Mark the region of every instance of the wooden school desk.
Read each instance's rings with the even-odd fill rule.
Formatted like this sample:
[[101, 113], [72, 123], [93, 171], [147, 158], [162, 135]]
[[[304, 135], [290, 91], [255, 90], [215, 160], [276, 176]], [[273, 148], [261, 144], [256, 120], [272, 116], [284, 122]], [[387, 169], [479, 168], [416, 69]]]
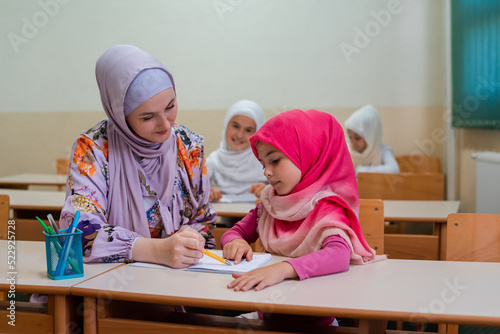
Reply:
[[[387, 320], [433, 323], [463, 324], [489, 326], [500, 326], [500, 290], [496, 288], [500, 271], [500, 263], [484, 263], [408, 260], [388, 260], [368, 265], [354, 265], [346, 272], [307, 279], [303, 281], [288, 280], [260, 291], [236, 292], [225, 287], [232, 279], [230, 275], [161, 269], [144, 268], [127, 265], [75, 285], [71, 290], [72, 294], [85, 297], [85, 315], [95, 314], [96, 324], [83, 329], [85, 333], [117, 333], [125, 334], [153, 328], [157, 331], [170, 329], [185, 333], [218, 333], [234, 333], [254, 330], [244, 326], [231, 330], [222, 327], [225, 322], [219, 322], [216, 329], [206, 330], [213, 324], [208, 321], [202, 326], [191, 323], [169, 323], [167, 318], [161, 321], [143, 321], [113, 317], [113, 312], [103, 312], [104, 304], [99, 303], [99, 296], [104, 296], [108, 299], [149, 303], [238, 310], [272, 312], [298, 315], [333, 316], [360, 319], [359, 333], [367, 333], [371, 328], [385, 326]], [[122, 284], [110, 287], [109, 280], [116, 276], [122, 277]], [[107, 317], [96, 315], [106, 313]]]
[[256, 207], [256, 203], [229, 203], [211, 202], [211, 204], [219, 216], [232, 217], [242, 217], [247, 216], [248, 212]]
[[10, 207], [14, 213], [13, 218], [22, 217], [32, 211], [55, 211], [60, 212], [65, 201], [65, 192], [51, 191], [26, 190], [12, 189], [6, 189], [0, 188], [0, 194], [4, 194], [9, 195], [10, 203]]
[[433, 223], [433, 235], [405, 234], [385, 234], [384, 240], [385, 250], [389, 255], [395, 258], [412, 259], [439, 260], [445, 260], [446, 254], [447, 218], [449, 214], [458, 212], [461, 201], [404, 201], [384, 200], [384, 221], [394, 222]]
[[45, 243], [33, 241], [15, 241], [15, 267], [13, 271], [9, 266], [8, 261], [8, 247], [8, 240], [0, 240], [0, 270], [2, 274], [0, 280], [0, 290], [9, 293], [11, 286], [8, 280], [11, 276], [15, 276], [15, 293], [36, 293], [49, 295], [48, 307], [45, 313], [22, 312], [18, 308], [15, 313], [15, 327], [8, 325], [9, 318], [7, 316], [10, 311], [3, 307], [0, 311], [1, 320], [0, 325], [0, 332], [30, 333], [70, 333], [70, 327], [76, 325], [71, 320], [76, 309], [69, 309], [69, 303], [70, 287], [121, 265], [120, 263], [84, 265], [84, 276], [79, 278], [57, 280], [53, 280], [47, 277], [45, 250]]
[[[57, 222], [58, 221], [65, 199], [65, 192], [55, 191], [22, 190], [16, 189], [6, 189], [0, 188], [0, 194], [5, 194], [9, 196], [10, 204], [10, 219], [15, 219], [18, 226], [17, 240], [22, 240], [43, 241], [44, 237], [40, 230], [40, 226], [34, 217], [38, 216], [47, 222], [47, 214], [51, 213]], [[6, 222], [0, 222], [0, 237], [5, 238], [7, 231]]]
[[423, 222], [446, 223], [448, 214], [453, 213], [457, 213], [460, 205], [460, 201], [410, 201], [406, 200], [402, 201], [394, 200], [384, 200], [384, 219], [387, 221]]
[[24, 189], [28, 189], [30, 185], [43, 186], [57, 186], [58, 190], [63, 190], [66, 184], [67, 175], [49, 174], [18, 174], [15, 175], [0, 177], [0, 188]]
[[[22, 216], [25, 213], [38, 210], [53, 211], [61, 211], [65, 201], [65, 192], [49, 191], [27, 190], [0, 188], [0, 194], [7, 194], [10, 198], [10, 206], [14, 211], [14, 217]], [[214, 208], [220, 216], [244, 217], [251, 209], [255, 208], [255, 203], [211, 203]]]

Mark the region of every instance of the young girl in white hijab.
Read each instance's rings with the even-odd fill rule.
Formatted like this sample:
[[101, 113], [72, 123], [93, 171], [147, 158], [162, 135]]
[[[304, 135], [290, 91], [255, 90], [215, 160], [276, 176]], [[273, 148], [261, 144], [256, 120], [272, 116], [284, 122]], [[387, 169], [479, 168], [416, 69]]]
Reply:
[[253, 154], [250, 145], [249, 138], [265, 123], [265, 116], [263, 110], [257, 103], [247, 100], [241, 100], [232, 105], [225, 116], [223, 133], [219, 148], [215, 151], [211, 153], [207, 159], [208, 173], [211, 182], [210, 201], [217, 201], [221, 199], [223, 195], [230, 195], [234, 198], [248, 198], [249, 193], [254, 193], [256, 197], [251, 201], [256, 201], [265, 185], [266, 180], [262, 172], [262, 167]]
[[382, 125], [379, 113], [372, 105], [366, 105], [352, 114], [345, 123], [345, 127], [347, 131], [347, 140], [350, 152], [355, 167], [356, 175], [360, 172], [387, 173], [400, 173], [399, 166], [390, 147], [382, 143]]

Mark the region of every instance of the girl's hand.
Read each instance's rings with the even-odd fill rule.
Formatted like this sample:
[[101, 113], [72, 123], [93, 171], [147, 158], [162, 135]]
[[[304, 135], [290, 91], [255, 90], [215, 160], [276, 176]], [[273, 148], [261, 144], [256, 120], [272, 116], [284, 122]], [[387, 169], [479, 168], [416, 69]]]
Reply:
[[253, 257], [253, 252], [249, 244], [245, 240], [241, 239], [235, 239], [223, 246], [223, 257], [227, 259], [234, 260], [234, 264], [238, 264], [243, 257], [249, 262]]
[[263, 288], [277, 284], [288, 278], [297, 278], [298, 276], [293, 267], [287, 262], [281, 262], [271, 265], [256, 269], [246, 273], [233, 273], [232, 275], [235, 280], [229, 283], [227, 287], [236, 291], [247, 291], [255, 287], [254, 290], [257, 291], [262, 290]]
[[257, 198], [260, 198], [262, 191], [266, 185], [265, 183], [259, 182], [261, 183], [252, 184], [251, 188], [249, 191], [250, 193], [254, 193]]
[[221, 193], [220, 189], [219, 189], [215, 187], [211, 187], [210, 190], [209, 201], [212, 202], [212, 201], [215, 202], [220, 200], [222, 196], [222, 191]]
[[166, 265], [173, 268], [185, 268], [190, 266], [199, 262], [199, 259], [203, 257], [202, 251], [204, 250], [205, 240], [202, 235], [195, 230], [189, 227], [185, 227], [169, 237], [162, 239], [140, 238], [136, 239], [132, 251], [134, 260]]

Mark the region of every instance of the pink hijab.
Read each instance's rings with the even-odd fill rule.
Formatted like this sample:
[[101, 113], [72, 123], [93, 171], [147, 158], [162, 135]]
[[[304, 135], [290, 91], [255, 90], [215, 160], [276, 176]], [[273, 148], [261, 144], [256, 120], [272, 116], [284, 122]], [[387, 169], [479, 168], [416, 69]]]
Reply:
[[117, 45], [105, 51], [98, 59], [96, 65], [96, 77], [104, 110], [109, 120], [107, 129], [109, 156], [109, 185], [107, 218], [110, 225], [120, 226], [136, 232], [145, 237], [151, 237], [146, 215], [141, 187], [141, 180], [145, 181], [136, 166], [136, 158], [143, 169], [152, 188], [156, 193], [161, 204], [160, 211], [164, 225], [168, 225], [172, 218], [166, 209], [166, 205], [172, 198], [172, 188], [177, 162], [177, 151], [175, 135], [172, 130], [171, 138], [160, 144], [150, 142], [134, 134], [129, 128], [125, 119], [124, 100], [129, 85], [140, 72], [146, 69], [160, 69], [166, 72], [175, 88], [172, 76], [162, 65], [158, 60], [135, 46], [127, 45]]
[[375, 255], [375, 251], [367, 244], [360, 227], [358, 219], [359, 203], [357, 185], [352, 161], [345, 141], [344, 132], [339, 123], [330, 114], [315, 110], [291, 110], [276, 115], [263, 125], [250, 139], [253, 152], [257, 158], [256, 144], [259, 140], [274, 146], [284, 153], [302, 171], [302, 179], [289, 195], [279, 196], [271, 186], [266, 186], [261, 196], [262, 208], [258, 228], [260, 238], [266, 251], [285, 256], [298, 257], [320, 249], [325, 238], [331, 235], [341, 235], [351, 247], [351, 263], [361, 264], [383, 259]]

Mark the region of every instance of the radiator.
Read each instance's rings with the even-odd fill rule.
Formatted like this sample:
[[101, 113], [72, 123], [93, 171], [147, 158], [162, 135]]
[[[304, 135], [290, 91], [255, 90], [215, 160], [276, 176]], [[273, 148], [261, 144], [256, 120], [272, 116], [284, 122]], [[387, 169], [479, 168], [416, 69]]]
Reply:
[[476, 213], [500, 214], [500, 153], [494, 152], [478, 152], [471, 155], [476, 161]]

